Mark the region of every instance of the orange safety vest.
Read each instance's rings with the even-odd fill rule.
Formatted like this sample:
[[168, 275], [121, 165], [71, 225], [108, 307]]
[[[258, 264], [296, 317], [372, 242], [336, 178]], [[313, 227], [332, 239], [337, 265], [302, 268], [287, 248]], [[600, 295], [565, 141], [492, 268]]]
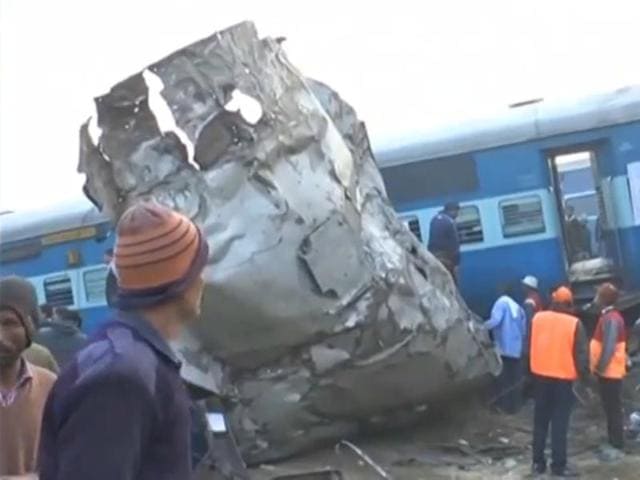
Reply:
[[574, 357], [574, 344], [578, 319], [574, 316], [568, 314], [552, 311], [541, 311], [534, 316], [531, 323], [530, 358], [531, 372], [537, 375], [564, 380], [574, 380], [578, 378]]
[[601, 356], [603, 348], [604, 323], [610, 321], [618, 323], [618, 335], [614, 352], [609, 363], [606, 367], [604, 372], [598, 375], [606, 378], [615, 379], [622, 379], [626, 374], [626, 327], [622, 315], [615, 309], [604, 310], [599, 319], [592, 339], [590, 343], [590, 365], [591, 371], [595, 373], [596, 368]]

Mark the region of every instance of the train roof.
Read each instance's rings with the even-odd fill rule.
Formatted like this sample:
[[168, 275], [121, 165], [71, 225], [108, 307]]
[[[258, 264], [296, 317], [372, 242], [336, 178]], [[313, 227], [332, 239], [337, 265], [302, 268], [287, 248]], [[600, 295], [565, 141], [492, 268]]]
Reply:
[[593, 129], [640, 120], [640, 84], [619, 89], [608, 93], [595, 95], [572, 101], [534, 103], [512, 108], [495, 117], [464, 122], [447, 128], [440, 128], [382, 144], [374, 150], [376, 159], [380, 167], [389, 166], [421, 160], [446, 157], [568, 133]]
[[66, 230], [109, 222], [108, 218], [98, 211], [96, 207], [82, 196], [79, 199], [45, 208], [31, 211], [12, 212], [0, 215], [0, 242], [5, 243], [37, 237]]

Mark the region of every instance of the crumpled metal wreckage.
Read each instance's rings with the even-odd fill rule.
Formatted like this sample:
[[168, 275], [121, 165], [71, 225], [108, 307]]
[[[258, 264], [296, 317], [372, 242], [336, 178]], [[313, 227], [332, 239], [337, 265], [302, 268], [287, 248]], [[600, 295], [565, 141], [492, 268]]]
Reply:
[[81, 127], [79, 172], [86, 174], [85, 193], [115, 222], [127, 207], [142, 198], [151, 198], [187, 214], [201, 225], [211, 247], [202, 319], [174, 346], [184, 361], [182, 374], [188, 382], [226, 398], [229, 420], [245, 459], [251, 464], [282, 458], [323, 443], [355, 435], [368, 427], [383, 428], [420, 415], [425, 404], [463, 390], [477, 379], [500, 370], [500, 361], [473, 313], [466, 307], [448, 273], [398, 219], [386, 195], [364, 126], [352, 108], [327, 86], [305, 77], [289, 63], [278, 40], [258, 37], [254, 24], [245, 21], [177, 51], [114, 86], [109, 93], [96, 98], [97, 129], [88, 122]]

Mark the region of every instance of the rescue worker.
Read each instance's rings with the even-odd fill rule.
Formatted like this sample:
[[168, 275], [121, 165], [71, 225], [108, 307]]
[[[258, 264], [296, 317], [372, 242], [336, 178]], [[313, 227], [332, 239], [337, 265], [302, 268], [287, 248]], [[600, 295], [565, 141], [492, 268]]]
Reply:
[[458, 279], [457, 272], [460, 262], [460, 248], [456, 220], [460, 210], [460, 205], [456, 202], [450, 202], [445, 205], [443, 210], [433, 217], [430, 224], [428, 247], [429, 251], [441, 262], [450, 273], [456, 284]]
[[623, 427], [624, 417], [622, 403], [622, 382], [626, 372], [626, 345], [627, 339], [625, 323], [621, 314], [615, 307], [619, 294], [618, 290], [612, 283], [605, 283], [598, 288], [595, 301], [601, 310], [600, 316], [590, 344], [590, 364], [591, 370], [598, 379], [602, 403], [607, 420], [608, 438], [609, 444], [614, 448], [622, 451], [624, 444], [624, 434]]
[[537, 277], [530, 275], [528, 275], [523, 278], [522, 283], [525, 295], [525, 299], [523, 303], [523, 308], [525, 312], [528, 324], [530, 322], [534, 315], [542, 310], [544, 306], [539, 290], [539, 283]]
[[116, 310], [112, 318], [62, 372], [51, 393], [45, 409], [40, 452], [40, 480], [174, 480], [191, 478], [190, 435], [190, 400], [180, 375], [180, 363], [167, 342], [180, 336], [184, 327], [199, 316], [204, 283], [202, 273], [208, 258], [207, 242], [200, 230], [190, 219], [155, 203], [142, 202], [125, 211], [117, 226], [114, 264], [117, 280]]
[[573, 315], [573, 295], [569, 288], [561, 287], [552, 293], [551, 309], [537, 313], [532, 320], [530, 339], [530, 366], [534, 379], [534, 402], [533, 459], [532, 474], [544, 474], [547, 466], [544, 450], [549, 426], [551, 425], [552, 462], [551, 471], [554, 475], [562, 477], [577, 477], [577, 472], [567, 466], [567, 435], [571, 411], [574, 400], [573, 382], [588, 375], [588, 346], [585, 332], [578, 318]]
[[30, 315], [32, 307], [29, 301], [30, 291], [33, 287], [27, 280], [17, 277], [0, 278], [0, 478], [7, 476], [25, 476], [36, 472], [38, 447], [43, 409], [50, 390], [55, 380], [55, 375], [47, 370], [32, 364], [25, 359], [23, 354], [30, 344], [35, 328]]
[[522, 308], [514, 299], [513, 287], [509, 285], [503, 289], [502, 295], [497, 299], [493, 306], [490, 319], [484, 323], [484, 327], [492, 332], [492, 336], [502, 360], [502, 370], [497, 379], [497, 387], [496, 406], [506, 413], [515, 414], [520, 406], [523, 369], [521, 360], [524, 340], [526, 332], [526, 323], [525, 314]]

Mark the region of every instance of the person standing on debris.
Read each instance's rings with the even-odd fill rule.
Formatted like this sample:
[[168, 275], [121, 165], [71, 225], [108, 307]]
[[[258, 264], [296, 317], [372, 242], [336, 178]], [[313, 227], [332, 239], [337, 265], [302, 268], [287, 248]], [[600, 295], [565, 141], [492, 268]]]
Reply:
[[60, 366], [64, 367], [70, 362], [74, 354], [83, 347], [86, 342], [87, 337], [80, 329], [82, 319], [77, 311], [71, 310], [64, 307], [58, 307], [52, 320], [45, 326], [38, 331], [35, 337], [38, 342], [48, 348], [51, 352]]
[[503, 289], [502, 295], [497, 299], [493, 306], [490, 319], [484, 323], [484, 327], [492, 332], [493, 338], [501, 357], [503, 366], [497, 382], [496, 406], [505, 412], [512, 414], [516, 413], [520, 405], [522, 377], [523, 371], [521, 360], [524, 340], [526, 331], [526, 323], [525, 314], [523, 310], [514, 299], [513, 285], [509, 285]]
[[33, 286], [27, 281], [18, 277], [5, 277], [0, 280], [0, 477], [11, 476], [24, 476], [35, 472], [42, 414], [47, 397], [55, 379], [55, 375], [45, 369], [32, 364], [25, 359], [23, 354], [30, 344], [35, 328], [31, 318], [32, 306], [26, 293]]
[[598, 287], [595, 302], [601, 310], [600, 316], [590, 344], [590, 364], [591, 370], [599, 380], [600, 394], [607, 421], [608, 439], [611, 446], [621, 451], [624, 446], [622, 391], [623, 378], [626, 374], [626, 344], [627, 340], [626, 327], [622, 315], [615, 307], [619, 294], [618, 290], [612, 283], [606, 283]]
[[184, 327], [199, 316], [204, 285], [202, 273], [208, 258], [207, 242], [198, 227], [187, 217], [154, 203], [144, 202], [132, 207], [124, 213], [117, 226], [114, 265], [117, 276], [116, 310], [111, 321], [103, 327], [65, 369], [53, 388], [45, 409], [40, 452], [40, 480], [138, 480], [189, 479], [191, 474], [190, 439], [190, 400], [180, 375], [180, 363], [167, 342], [180, 336]]
[[532, 469], [534, 474], [544, 474], [547, 466], [544, 452], [548, 430], [551, 424], [552, 461], [551, 470], [554, 475], [562, 477], [574, 477], [578, 474], [567, 466], [567, 435], [571, 411], [574, 400], [573, 382], [588, 375], [589, 363], [587, 337], [579, 319], [573, 315], [573, 296], [571, 290], [565, 286], [553, 291], [551, 309], [537, 313], [531, 322], [530, 349], [530, 366], [534, 379], [534, 402], [533, 461]]
[[456, 222], [460, 209], [458, 202], [450, 202], [445, 205], [443, 210], [433, 217], [430, 224], [428, 247], [429, 251], [441, 262], [450, 273], [455, 283], [458, 281], [458, 269], [460, 262], [460, 246]]

